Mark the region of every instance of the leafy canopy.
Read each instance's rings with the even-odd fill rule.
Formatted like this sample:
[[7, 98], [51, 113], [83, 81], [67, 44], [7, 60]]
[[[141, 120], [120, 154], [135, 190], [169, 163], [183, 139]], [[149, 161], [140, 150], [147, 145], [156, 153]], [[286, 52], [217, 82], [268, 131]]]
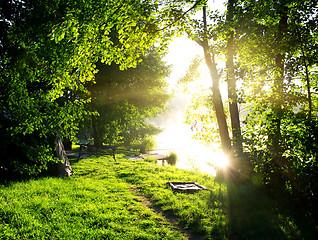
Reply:
[[131, 0], [119, 1], [102, 0], [97, 2], [92, 0], [83, 1], [73, 0], [32, 0], [24, 2], [18, 1], [2, 2], [0, 7], [1, 19], [0, 24], [3, 31], [0, 41], [0, 105], [1, 143], [4, 148], [11, 149], [20, 154], [12, 154], [2, 153], [0, 165], [2, 170], [6, 172], [15, 171], [22, 175], [37, 174], [46, 168], [48, 162], [53, 160], [50, 153], [54, 147], [54, 139], [57, 133], [61, 136], [74, 136], [78, 126], [78, 120], [85, 116], [84, 105], [91, 100], [85, 97], [85, 83], [93, 80], [97, 70], [96, 63], [100, 61], [106, 64], [116, 63], [121, 70], [136, 66], [139, 58], [145, 54], [146, 50], [155, 43], [165, 42], [168, 38], [164, 37], [157, 40], [163, 32], [158, 30], [158, 4], [154, 1], [135, 1]]

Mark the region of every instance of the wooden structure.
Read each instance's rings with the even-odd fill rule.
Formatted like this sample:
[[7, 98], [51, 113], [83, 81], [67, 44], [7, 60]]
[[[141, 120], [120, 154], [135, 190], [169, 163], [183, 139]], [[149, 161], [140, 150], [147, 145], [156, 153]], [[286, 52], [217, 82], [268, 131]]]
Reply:
[[[102, 155], [104, 154], [108, 155], [112, 155], [115, 162], [117, 163], [115, 155], [117, 148], [116, 146], [108, 145], [103, 145], [99, 147], [95, 147], [94, 145], [86, 144], [80, 144], [80, 149], [77, 161], [78, 161], [83, 154], [83, 150], [86, 149], [88, 150], [86, 151], [90, 153], [88, 154], [98, 154]], [[104, 150], [104, 153], [98, 153], [98, 150]], [[108, 153], [105, 151], [110, 150], [111, 150], [111, 153]]]
[[57, 175], [61, 177], [69, 177], [74, 174], [74, 173], [71, 167], [62, 142], [58, 137], [57, 140], [56, 154], [60, 161], [57, 164], [56, 169], [54, 175]]
[[192, 193], [202, 190], [208, 190], [207, 188], [195, 182], [167, 182], [167, 185], [169, 185], [173, 191], [182, 191]]

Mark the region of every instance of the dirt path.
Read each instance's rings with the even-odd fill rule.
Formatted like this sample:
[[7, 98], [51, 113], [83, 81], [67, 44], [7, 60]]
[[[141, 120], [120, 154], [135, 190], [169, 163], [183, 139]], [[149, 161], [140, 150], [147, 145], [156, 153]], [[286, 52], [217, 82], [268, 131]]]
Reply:
[[141, 194], [140, 192], [135, 186], [131, 185], [130, 184], [129, 188], [134, 194], [134, 195], [139, 197], [143, 206], [148, 208], [150, 209], [157, 214], [163, 217], [173, 226], [183, 234], [186, 239], [191, 240], [202, 240], [206, 239], [202, 236], [197, 235], [191, 231], [189, 230], [184, 229], [179, 225], [177, 223], [177, 218], [171, 214], [164, 213], [160, 207], [156, 206], [152, 203], [150, 199]]

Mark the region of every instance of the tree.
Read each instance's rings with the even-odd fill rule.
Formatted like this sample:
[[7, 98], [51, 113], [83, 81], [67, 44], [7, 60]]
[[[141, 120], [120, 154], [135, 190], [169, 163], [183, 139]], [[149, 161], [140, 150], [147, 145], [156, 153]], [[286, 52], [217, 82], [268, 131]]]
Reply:
[[317, 84], [314, 72], [317, 68], [317, 59], [311, 54], [316, 52], [317, 40], [317, 3], [313, 1], [242, 1], [237, 7], [239, 27], [236, 28], [236, 33], [239, 37], [237, 52], [240, 60], [240, 67], [241, 75], [244, 80], [244, 92], [245, 100], [249, 108], [244, 126], [245, 149], [251, 156], [251, 162], [256, 172], [262, 176], [263, 182], [276, 197], [284, 193], [291, 195], [296, 203], [305, 203], [309, 215], [315, 216], [317, 223], [316, 204], [318, 194], [316, 186], [318, 168], [316, 151], [317, 121], [316, 117], [317, 111], [317, 100], [311, 97], [311, 93], [315, 91]]
[[[156, 16], [158, 5], [149, 1], [92, 1], [31, 0], [25, 2], [19, 1], [1, 2], [1, 28], [5, 30], [1, 38], [0, 108], [1, 130], [2, 137], [1, 141], [2, 147], [19, 153], [10, 155], [2, 151], [0, 166], [1, 170], [10, 174], [14, 172], [22, 176], [36, 175], [46, 169], [48, 162], [55, 161], [51, 152], [54, 147], [54, 141], [56, 134], [62, 136], [74, 136], [78, 126], [78, 121], [85, 114], [84, 105], [90, 100], [82, 97], [85, 92], [85, 83], [93, 80], [96, 72], [96, 63], [100, 61], [106, 64], [116, 63], [122, 69], [136, 66], [138, 60], [157, 39], [163, 33], [158, 30], [158, 24]], [[159, 42], [165, 42], [167, 38], [163, 37]]]
[[143, 56], [140, 63], [138, 63], [136, 68], [120, 70], [118, 65], [114, 64], [109, 66], [102, 64], [96, 65], [99, 70], [95, 77], [96, 83], [87, 86], [91, 98], [91, 102], [88, 106], [89, 110], [93, 112], [95, 111], [99, 114], [92, 115], [92, 127], [94, 140], [94, 144], [98, 146], [105, 142], [112, 144], [128, 146], [135, 142], [141, 142], [146, 138], [158, 133], [159, 130], [146, 122], [155, 117], [166, 108], [166, 103], [169, 98], [166, 89], [166, 84], [164, 80], [169, 75], [169, 69], [162, 60], [156, 49], [150, 49], [148, 53]]
[[[212, 13], [207, 14], [207, 5], [203, 6], [203, 17], [202, 21], [196, 20], [189, 21], [194, 31], [187, 30], [188, 35], [194, 40], [203, 48], [205, 61], [210, 73], [212, 81], [212, 102], [217, 121], [222, 148], [225, 153], [231, 155], [231, 158], [235, 158], [243, 153], [241, 132], [236, 89], [236, 81], [234, 61], [235, 50], [234, 47], [234, 35], [233, 31], [234, 9], [234, 1], [229, 1], [225, 21], [218, 19], [220, 16], [211, 14]], [[221, 52], [225, 53], [226, 57], [226, 79], [228, 87], [228, 93], [230, 114], [232, 133], [232, 140], [231, 140], [222, 98], [219, 86], [219, 83], [222, 75], [220, 70], [218, 70], [216, 60], [215, 61], [216, 55], [221, 55]], [[212, 24], [208, 25], [207, 17], [211, 17]], [[222, 31], [219, 31], [220, 26], [223, 26]]]
[[[235, 100], [237, 96], [231, 95], [231, 84], [235, 83], [233, 76], [233, 70], [236, 79], [239, 79], [243, 86], [240, 90], [240, 101], [246, 103], [242, 128], [243, 149], [248, 155], [254, 170], [254, 174], [259, 174], [268, 190], [272, 192], [275, 197], [285, 193], [289, 194], [301, 207], [305, 202], [306, 214], [315, 217], [317, 222], [317, 209], [316, 204], [318, 194], [316, 184], [318, 177], [318, 170], [316, 149], [317, 127], [317, 28], [317, 14], [318, 10], [317, 1], [281, 1], [251, 0], [233, 1], [227, 2], [228, 10], [224, 16], [209, 14], [216, 24], [207, 27], [206, 19], [190, 21], [196, 32], [187, 32], [191, 37], [205, 47], [206, 56], [212, 57], [211, 66], [216, 63], [213, 60], [213, 54], [225, 53], [227, 62], [227, 78], [229, 94], [229, 99]], [[200, 137], [206, 138], [212, 131], [207, 127], [213, 124], [209, 118], [210, 114], [207, 110], [205, 114], [195, 112], [190, 116], [196, 118], [192, 127], [201, 126], [196, 123], [201, 121], [203, 127]], [[192, 106], [194, 110], [203, 109], [210, 110], [200, 96], [199, 100]], [[210, 44], [208, 49], [202, 39], [208, 39]], [[232, 118], [232, 126], [235, 131], [234, 122]], [[234, 141], [236, 133], [232, 131]], [[232, 117], [238, 116], [234, 111]], [[192, 76], [188, 72], [185, 76]], [[214, 74], [216, 80], [218, 74]], [[222, 30], [217, 33], [216, 29]], [[195, 69], [192, 63], [191, 68]], [[237, 94], [237, 90], [232, 93]]]
[[[226, 48], [225, 52], [226, 58], [226, 69], [227, 73], [226, 77], [228, 93], [228, 97], [230, 114], [232, 131], [233, 147], [234, 155], [242, 155], [243, 151], [240, 119], [238, 107], [238, 99], [236, 85], [236, 81], [234, 59], [235, 55], [234, 36], [234, 30], [227, 30]], [[235, 6], [235, 0], [228, 0], [227, 6], [226, 19], [226, 24], [229, 29], [234, 29], [236, 26], [232, 23], [234, 22]]]
[[199, 30], [197, 32], [201, 31], [201, 35], [192, 33], [188, 31], [188, 34], [203, 48], [205, 61], [209, 69], [212, 81], [212, 101], [216, 115], [219, 131], [222, 148], [226, 154], [230, 153], [231, 149], [231, 142], [230, 138], [225, 114], [224, 109], [222, 97], [220, 91], [219, 84], [220, 80], [220, 76], [217, 69], [217, 65], [215, 59], [216, 51], [215, 53], [214, 47], [209, 45], [208, 38], [209, 34], [207, 31], [207, 21], [206, 6], [203, 6], [203, 27]]
[[[282, 157], [278, 156], [283, 152], [280, 148], [281, 140], [281, 121], [285, 114], [299, 104], [299, 94], [294, 86], [292, 85], [295, 79], [293, 74], [297, 74], [295, 70], [295, 58], [298, 54], [300, 49], [294, 30], [294, 23], [300, 20], [299, 15], [301, 11], [305, 14], [314, 13], [308, 9], [309, 6], [304, 7], [303, 2], [294, 2], [292, 5], [286, 2], [262, 1], [261, 8], [252, 1], [245, 1], [244, 7], [240, 6], [243, 18], [241, 18], [241, 28], [238, 28], [238, 33], [242, 36], [240, 40], [241, 43], [239, 52], [242, 64], [245, 64], [245, 69], [250, 66], [249, 70], [250, 78], [258, 81], [259, 87], [255, 89], [254, 85], [246, 88], [252, 89], [252, 98], [262, 105], [263, 109], [266, 108], [269, 110], [266, 115], [268, 116], [268, 140], [267, 145], [273, 159]], [[249, 27], [249, 32], [246, 34], [247, 27]], [[294, 19], [298, 14], [298, 20]], [[306, 7], [308, 11], [303, 11]], [[264, 84], [263, 90], [261, 84]]]

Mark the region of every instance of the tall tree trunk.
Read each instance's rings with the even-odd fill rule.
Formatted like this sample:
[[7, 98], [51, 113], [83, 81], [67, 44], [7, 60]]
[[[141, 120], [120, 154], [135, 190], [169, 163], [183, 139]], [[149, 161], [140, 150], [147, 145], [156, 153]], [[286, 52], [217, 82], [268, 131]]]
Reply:
[[98, 129], [96, 117], [92, 115], [91, 120], [92, 120], [92, 124], [94, 139], [94, 145], [95, 147], [99, 147], [102, 146], [102, 141], [99, 134]]
[[[226, 60], [227, 76], [226, 78], [227, 80], [228, 96], [232, 130], [233, 146], [234, 155], [242, 155], [243, 151], [241, 130], [240, 123], [238, 107], [236, 87], [236, 81], [234, 71], [234, 63], [233, 59], [235, 54], [233, 41], [234, 35], [232, 30], [228, 36], [228, 40], [226, 50], [226, 56], [227, 62]], [[226, 20], [229, 24], [233, 21], [234, 7], [235, 0], [229, 0], [228, 2]]]
[[[269, 149], [273, 159], [278, 165], [281, 157], [280, 154], [281, 153], [280, 149], [281, 127], [281, 119], [283, 115], [283, 104], [284, 88], [283, 90], [284, 72], [285, 68], [284, 67], [285, 54], [283, 54], [281, 49], [277, 55], [276, 54], [275, 61], [277, 71], [276, 72], [276, 76], [274, 82], [274, 88], [273, 92], [274, 96], [274, 99], [272, 107], [273, 112], [273, 116], [271, 124], [271, 128], [269, 134]], [[282, 47], [281, 41], [283, 41], [285, 29], [287, 29], [287, 22], [288, 18], [287, 13], [287, 8], [283, 6], [279, 13], [281, 17], [278, 25], [277, 44]]]
[[308, 110], [308, 118], [311, 118], [312, 110], [312, 100], [310, 87], [310, 83], [308, 67], [307, 59], [306, 54], [305, 47], [302, 39], [302, 35], [298, 28], [297, 30], [296, 28], [300, 42], [300, 45], [303, 62], [305, 69], [305, 76], [307, 92]]
[[311, 118], [312, 110], [312, 101], [311, 97], [310, 82], [309, 75], [308, 66], [306, 58], [306, 56], [303, 44], [301, 42], [302, 46], [302, 52], [303, 60], [305, 68], [305, 74], [306, 82], [308, 101], [308, 118]]
[[212, 88], [213, 98], [213, 104], [214, 106], [218, 124], [220, 137], [221, 141], [222, 149], [225, 153], [229, 153], [231, 148], [231, 140], [230, 140], [228, 128], [226, 120], [226, 116], [224, 110], [223, 103], [219, 87], [219, 82], [220, 78], [217, 72], [216, 65], [214, 59], [214, 55], [211, 56], [209, 52], [207, 47], [204, 48], [205, 60], [207, 65], [209, 69], [213, 84]]
[[[220, 91], [219, 86], [220, 77], [217, 71], [214, 54], [210, 52], [210, 48], [206, 37], [204, 37], [203, 41], [198, 42], [202, 47], [204, 51], [204, 55], [206, 63], [209, 69], [213, 84], [212, 89], [213, 97], [212, 99], [217, 119], [217, 120], [221, 142], [222, 149], [225, 153], [229, 153], [231, 148], [231, 140], [230, 140], [228, 128], [226, 120], [226, 116], [224, 110], [223, 103]], [[206, 21], [206, 7], [203, 7], [203, 13], [204, 31], [206, 31], [207, 22]]]
[[311, 118], [312, 110], [312, 100], [311, 96], [310, 83], [309, 75], [308, 66], [306, 62], [305, 55], [304, 56], [305, 67], [306, 79], [307, 87], [308, 103], [308, 117]]

